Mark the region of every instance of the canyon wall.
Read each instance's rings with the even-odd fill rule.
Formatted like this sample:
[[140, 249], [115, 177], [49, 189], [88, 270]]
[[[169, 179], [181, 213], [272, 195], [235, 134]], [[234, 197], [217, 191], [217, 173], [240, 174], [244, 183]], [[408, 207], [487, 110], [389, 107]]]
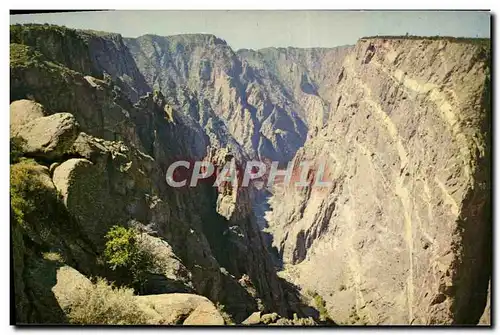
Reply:
[[349, 47], [343, 47], [328, 49], [301, 49], [289, 48], [285, 49], [241, 50], [235, 53], [225, 41], [212, 35], [202, 34], [166, 36], [146, 35], [134, 39], [126, 38], [125, 42], [137, 65], [150, 87], [160, 90], [167, 96], [181, 86], [197, 97], [200, 124], [204, 126], [211, 120], [227, 130], [250, 157], [261, 159], [266, 158], [277, 160], [285, 165], [305, 141], [309, 128], [322, 123], [330, 109], [329, 100], [320, 95], [326, 85], [334, 86], [333, 82], [327, 80], [328, 74], [336, 77], [342, 59]]
[[282, 275], [305, 289], [315, 290], [326, 299], [329, 312], [339, 323], [386, 324], [476, 324], [483, 313], [491, 270], [491, 171], [490, 49], [489, 40], [368, 38], [359, 40], [354, 49], [345, 57], [332, 94], [335, 105], [325, 126], [298, 151], [294, 159], [296, 167], [301, 161], [327, 162], [327, 179], [333, 183], [327, 188], [275, 188], [268, 219], [275, 244], [286, 266]]

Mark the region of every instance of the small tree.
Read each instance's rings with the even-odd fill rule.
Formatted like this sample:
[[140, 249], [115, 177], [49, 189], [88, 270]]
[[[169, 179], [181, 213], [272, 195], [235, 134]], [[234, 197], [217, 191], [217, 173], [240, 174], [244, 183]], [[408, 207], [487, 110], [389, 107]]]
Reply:
[[109, 264], [112, 270], [123, 269], [128, 271], [132, 279], [132, 285], [141, 293], [147, 280], [147, 271], [153, 264], [153, 258], [150, 252], [141, 247], [140, 242], [140, 234], [135, 228], [127, 228], [120, 226], [113, 226], [106, 235], [106, 242], [104, 254], [107, 264]]

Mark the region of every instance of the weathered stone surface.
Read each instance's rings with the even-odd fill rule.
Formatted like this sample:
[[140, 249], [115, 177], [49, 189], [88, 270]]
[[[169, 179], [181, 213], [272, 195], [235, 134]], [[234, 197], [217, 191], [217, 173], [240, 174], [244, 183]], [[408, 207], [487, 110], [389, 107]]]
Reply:
[[480, 319], [478, 324], [480, 325], [491, 326], [491, 279], [488, 286], [487, 298], [486, 305], [483, 313]]
[[56, 279], [57, 283], [52, 287], [52, 291], [54, 294], [60, 307], [65, 311], [71, 307], [75, 291], [82, 290], [86, 290], [91, 289], [92, 285], [91, 281], [79, 272], [73, 268], [66, 265], [64, 265], [57, 269]]
[[489, 260], [491, 231], [489, 169], [491, 150], [489, 139], [490, 118], [488, 49], [477, 44], [457, 43], [444, 40], [362, 39], [345, 59], [334, 100], [336, 108], [330, 114], [327, 124], [299, 150], [295, 158], [296, 165], [301, 161], [328, 162], [324, 179], [332, 182], [329, 187], [276, 189], [271, 204], [273, 210], [268, 217], [274, 237], [274, 243], [288, 265], [282, 275], [306, 289], [313, 289], [325, 298], [331, 316], [342, 323], [349, 323], [349, 312], [352, 308], [370, 324], [476, 324], [483, 311], [491, 264]]
[[150, 274], [146, 284], [146, 291], [150, 294], [170, 293], [179, 292], [190, 293], [195, 292], [191, 281], [192, 275], [181, 262], [179, 258], [174, 253], [171, 246], [165, 241], [159, 238], [143, 233], [142, 233], [139, 242], [140, 247], [147, 251], [152, 256], [153, 260], [152, 268], [147, 270]]
[[21, 100], [16, 100], [10, 104], [10, 128], [11, 134], [15, 133], [19, 128], [21, 126], [33, 120], [44, 116], [47, 114], [44, 109], [40, 104], [30, 100], [23, 99]]
[[206, 298], [201, 296], [190, 294], [175, 293], [173, 294], [168, 294], [141, 296], [136, 297], [139, 306], [148, 316], [148, 323], [153, 324], [165, 324], [204, 325], [224, 325], [224, 320], [212, 302]]
[[13, 136], [20, 137], [26, 141], [23, 145], [24, 152], [33, 156], [44, 157], [48, 159], [55, 159], [61, 157], [72, 145], [78, 134], [78, 124], [72, 114], [66, 113], [58, 113], [44, 117], [39, 117], [20, 126], [13, 134]]
[[246, 319], [241, 323], [244, 325], [252, 325], [259, 324], [261, 321], [261, 312], [254, 312]]

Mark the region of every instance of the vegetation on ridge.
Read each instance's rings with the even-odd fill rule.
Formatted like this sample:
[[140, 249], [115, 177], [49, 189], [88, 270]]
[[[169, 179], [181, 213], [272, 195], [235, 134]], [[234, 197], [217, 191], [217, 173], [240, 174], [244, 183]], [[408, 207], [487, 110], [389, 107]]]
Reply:
[[376, 35], [374, 36], [367, 36], [360, 38], [360, 40], [377, 39], [394, 39], [417, 40], [441, 40], [458, 43], [464, 43], [484, 45], [485, 46], [491, 44], [491, 39], [489, 38], [458, 37], [448, 36], [427, 36], [405, 35]]

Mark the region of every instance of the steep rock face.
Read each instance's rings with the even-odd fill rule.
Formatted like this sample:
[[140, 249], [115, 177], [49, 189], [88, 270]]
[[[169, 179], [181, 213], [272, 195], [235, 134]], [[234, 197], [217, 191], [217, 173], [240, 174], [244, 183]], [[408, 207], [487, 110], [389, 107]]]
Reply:
[[266, 48], [255, 51], [244, 49], [238, 51], [238, 56], [245, 62], [257, 73], [265, 73], [265, 90], [276, 90], [276, 86], [279, 82], [279, 88], [289, 100], [295, 102], [297, 111], [306, 122], [310, 131], [314, 132], [316, 127], [321, 128], [328, 118], [331, 102], [331, 94], [334, 90], [344, 57], [351, 50], [353, 46], [343, 46], [332, 48]]
[[[311, 62], [318, 64], [316, 50], [306, 50], [298, 56], [288, 56], [288, 50], [276, 58], [272, 52], [244, 51], [236, 53], [222, 40], [212, 35], [195, 34], [163, 37], [148, 34], [135, 39], [124, 40], [149, 85], [168, 96], [180, 86], [185, 86], [196, 96], [204, 116], [200, 118], [200, 124], [213, 123], [212, 128], [226, 128], [251, 157], [276, 159], [283, 163], [287, 163], [306, 140], [308, 122], [319, 123], [328, 113], [328, 103], [318, 96], [316, 88], [320, 83], [313, 82], [312, 77], [319, 78], [317, 74], [308, 74], [305, 69]], [[324, 62], [317, 66], [328, 72], [337, 73], [339, 60], [345, 55], [340, 51], [330, 53]], [[288, 72], [299, 69], [292, 76]], [[320, 115], [319, 122], [314, 115]]]
[[327, 172], [324, 179], [332, 182], [329, 187], [276, 189], [271, 204], [273, 210], [268, 216], [276, 247], [288, 265], [283, 275], [305, 288], [315, 289], [327, 300], [327, 307], [336, 321], [348, 324], [352, 319], [369, 324], [476, 324], [484, 309], [489, 276], [491, 270], [490, 161], [489, 41], [477, 44], [457, 41], [417, 39], [361, 39], [344, 60], [334, 97], [335, 105], [326, 125], [297, 152], [295, 165], [302, 161], [327, 162]]

